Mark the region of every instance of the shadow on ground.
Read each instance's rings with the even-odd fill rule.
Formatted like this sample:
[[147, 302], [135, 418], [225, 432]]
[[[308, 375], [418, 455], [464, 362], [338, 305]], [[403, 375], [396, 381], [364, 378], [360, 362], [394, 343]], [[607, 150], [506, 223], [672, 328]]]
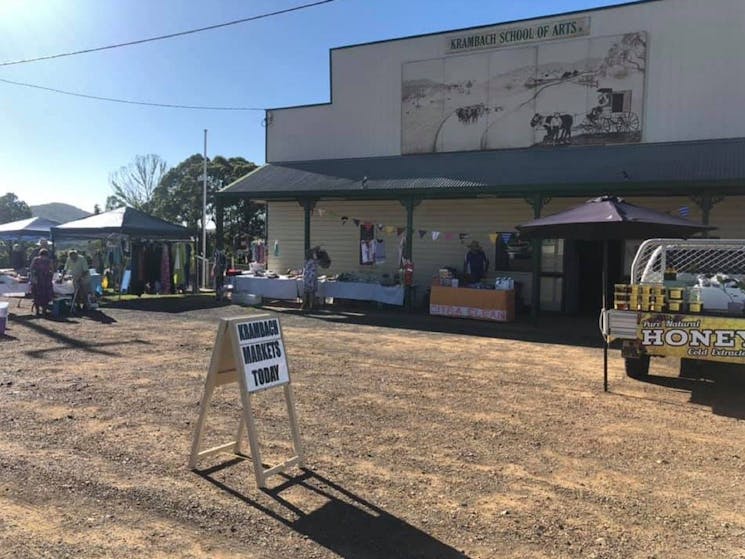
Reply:
[[710, 407], [714, 414], [739, 419], [745, 419], [745, 366], [733, 364], [708, 361], [702, 362], [686, 359], [681, 359], [680, 377], [670, 377], [651, 374], [638, 380], [647, 383], [690, 392], [690, 402]]
[[[408, 523], [392, 515], [328, 479], [308, 469], [303, 469], [302, 475], [295, 477], [284, 476], [285, 482], [274, 488], [262, 491], [275, 502], [264, 504], [241, 493], [213, 476], [218, 471], [241, 462], [243, 458], [238, 458], [208, 469], [195, 472], [206, 480], [266, 515], [342, 557], [353, 557], [359, 559], [423, 559], [427, 558], [450, 559], [469, 559], [466, 555]], [[326, 501], [313, 511], [304, 511], [281, 495], [289, 489], [294, 489], [294, 495], [298, 496], [298, 490], [308, 493], [308, 501], [317, 502], [319, 497]]]
[[[50, 344], [55, 342], [61, 345], [52, 345], [43, 348], [24, 351], [26, 355], [35, 358], [44, 358], [49, 353], [53, 359], [55, 352], [66, 349], [78, 349], [90, 353], [112, 357], [119, 356], [119, 354], [102, 348], [106, 347], [128, 345], [132, 344], [151, 345], [142, 339], [119, 340], [107, 342], [97, 342], [78, 339], [46, 327], [44, 323], [46, 319], [29, 315], [23, 316], [14, 316], [13, 322], [20, 327], [26, 327], [49, 339]], [[68, 319], [63, 319], [54, 322], [61, 322], [76, 323]]]
[[195, 295], [171, 296], [150, 296], [144, 295], [140, 298], [134, 299], [127, 298], [120, 301], [113, 297], [102, 302], [101, 308], [124, 309], [151, 312], [176, 313], [180, 313], [206, 309], [218, 308], [231, 304], [225, 301], [217, 301], [214, 294], [197, 294]]
[[596, 318], [546, 314], [541, 316], [535, 322], [529, 315], [521, 315], [513, 322], [505, 323], [435, 316], [419, 311], [409, 312], [399, 308], [387, 307], [382, 309], [370, 304], [338, 303], [311, 312], [301, 311], [299, 305], [285, 302], [274, 302], [259, 307], [286, 315], [302, 316], [320, 321], [423, 331], [516, 340], [520, 341], [602, 348], [602, 337], [599, 331]]

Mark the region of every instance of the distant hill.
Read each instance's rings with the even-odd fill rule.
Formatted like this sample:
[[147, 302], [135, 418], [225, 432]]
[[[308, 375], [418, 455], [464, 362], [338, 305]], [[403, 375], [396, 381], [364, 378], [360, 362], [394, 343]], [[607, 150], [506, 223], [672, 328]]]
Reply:
[[30, 207], [33, 216], [52, 220], [63, 223], [83, 218], [92, 214], [69, 204], [61, 203], [49, 203]]

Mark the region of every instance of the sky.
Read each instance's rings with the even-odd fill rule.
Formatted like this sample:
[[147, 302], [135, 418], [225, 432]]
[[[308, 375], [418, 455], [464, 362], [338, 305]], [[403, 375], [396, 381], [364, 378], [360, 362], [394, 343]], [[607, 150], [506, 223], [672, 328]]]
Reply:
[[[618, 0], [338, 0], [318, 6], [228, 27], [160, 41], [56, 59], [0, 67], [0, 78], [91, 95], [167, 104], [257, 108], [251, 111], [202, 111], [138, 106], [78, 98], [0, 82], [0, 195], [11, 192], [30, 205], [62, 201], [90, 212], [110, 195], [109, 175], [139, 155], [156, 153], [171, 166], [204, 149], [204, 129], [208, 130], [207, 155], [241, 156], [258, 164], [264, 163], [263, 108], [329, 102], [329, 49], [341, 46], [489, 24], [622, 3]], [[0, 0], [0, 63], [115, 44], [197, 28], [299, 6], [314, 0]]]

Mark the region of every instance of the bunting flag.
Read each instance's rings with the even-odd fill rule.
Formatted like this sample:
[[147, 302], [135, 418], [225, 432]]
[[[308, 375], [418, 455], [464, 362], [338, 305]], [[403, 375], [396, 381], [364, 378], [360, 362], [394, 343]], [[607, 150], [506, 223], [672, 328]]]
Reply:
[[342, 225], [345, 225], [347, 223], [348, 219], [348, 217], [346, 216], [342, 216], [341, 219]]
[[499, 234], [489, 234], [489, 239], [491, 243], [492, 244], [496, 244]]
[[471, 236], [467, 233], [459, 233], [458, 235], [459, 239], [461, 242], [462, 243], [467, 240]]
[[432, 240], [435, 241], [439, 238], [440, 234], [440, 232], [438, 231], [432, 231], [431, 236], [432, 236]]
[[505, 243], [503, 244], [507, 245], [511, 239], [513, 235], [513, 234], [509, 232], [505, 232], [501, 234], [501, 240]]
[[380, 223], [379, 222], [376, 226], [378, 231], [383, 231], [384, 227], [385, 227], [384, 224]]
[[323, 216], [325, 215], [326, 211], [325, 209], [321, 208], [320, 208], [316, 211], [318, 211], [318, 215], [322, 217]]
[[421, 228], [418, 232], [420, 239], [423, 239], [427, 232], [426, 230], [421, 230]]
[[353, 218], [354, 225], [357, 227], [359, 227], [360, 223], [360, 220], [356, 218]]
[[681, 217], [687, 218], [689, 214], [689, 210], [688, 206], [683, 206], [679, 208], [679, 213]]
[[386, 234], [393, 234], [396, 230], [397, 229], [393, 226], [389, 226], [387, 225], [383, 227]]
[[455, 234], [451, 232], [445, 232], [444, 237], [445, 240], [452, 240], [455, 238]]
[[397, 227], [396, 230], [398, 236], [399, 236], [403, 235], [406, 230], [404, 227]]

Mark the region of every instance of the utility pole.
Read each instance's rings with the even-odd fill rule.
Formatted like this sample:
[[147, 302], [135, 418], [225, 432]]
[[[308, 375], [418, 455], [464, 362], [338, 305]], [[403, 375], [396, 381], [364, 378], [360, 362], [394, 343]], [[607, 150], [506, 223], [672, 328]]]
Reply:
[[204, 129], [204, 144], [203, 167], [203, 197], [202, 220], [202, 287], [206, 288], [208, 284], [207, 257], [206, 234], [207, 193], [207, 129]]

